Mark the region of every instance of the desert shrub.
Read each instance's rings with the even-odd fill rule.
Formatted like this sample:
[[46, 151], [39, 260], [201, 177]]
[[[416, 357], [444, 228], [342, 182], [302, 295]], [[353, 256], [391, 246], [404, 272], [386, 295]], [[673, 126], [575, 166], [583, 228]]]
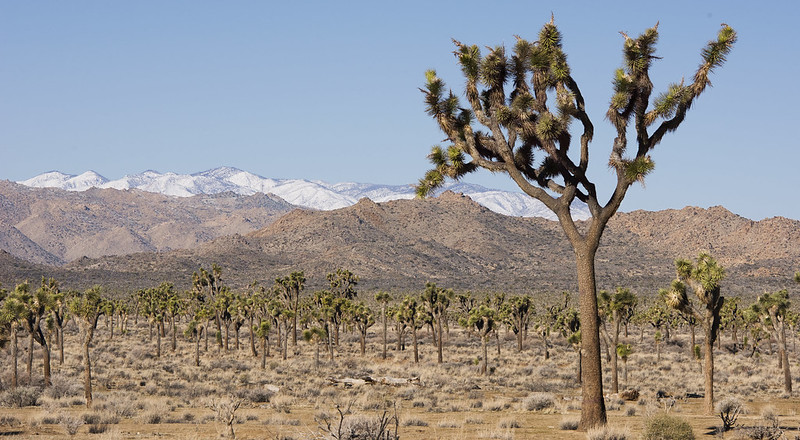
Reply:
[[251, 389], [243, 389], [236, 393], [236, 397], [245, 400], [249, 401], [253, 403], [269, 403], [274, 396], [274, 392], [264, 389], [256, 388]]
[[22, 425], [21, 421], [17, 418], [13, 416], [2, 415], [4, 416], [0, 416], [0, 426], [17, 427]]
[[47, 387], [43, 392], [45, 396], [56, 399], [79, 396], [83, 393], [83, 386], [73, 378], [66, 377], [62, 374], [54, 374], [51, 378], [51, 386]]
[[506, 429], [513, 429], [520, 428], [520, 424], [515, 420], [513, 419], [504, 419], [499, 421], [498, 426], [499, 428]]
[[62, 416], [60, 419], [60, 423], [64, 428], [68, 435], [72, 436], [76, 435], [79, 428], [83, 425], [83, 421], [79, 418], [67, 416]]
[[107, 431], [108, 425], [106, 424], [90, 424], [88, 428], [88, 432], [91, 434], [99, 434], [103, 433]]
[[739, 415], [744, 412], [744, 406], [737, 398], [727, 398], [717, 403], [715, 407], [715, 411], [719, 416], [723, 424], [722, 429], [724, 431], [728, 431], [733, 428]]
[[626, 408], [626, 416], [635, 416], [636, 412], [636, 407], [630, 406]]
[[659, 413], [645, 420], [645, 424], [642, 436], [643, 440], [694, 440], [695, 437], [691, 427], [687, 421], [679, 417], [664, 413]]
[[609, 426], [601, 426], [603, 427], [594, 428], [587, 431], [587, 440], [626, 440], [633, 438], [628, 430]]
[[577, 418], [566, 418], [561, 420], [559, 424], [559, 429], [562, 430], [577, 430], [579, 425], [579, 419]]
[[0, 405], [8, 407], [18, 407], [18, 408], [37, 405], [38, 401], [42, 394], [42, 390], [36, 387], [28, 386], [23, 387], [18, 387], [14, 389], [10, 389], [0, 394]]
[[544, 393], [538, 392], [536, 393], [531, 393], [528, 397], [524, 399], [523, 404], [524, 408], [529, 411], [541, 411], [555, 407], [555, 398], [553, 394], [549, 393]]
[[402, 423], [403, 426], [412, 426], [425, 427], [429, 426], [428, 422], [425, 421], [421, 419], [415, 418], [407, 418], [409, 419], [405, 419]]

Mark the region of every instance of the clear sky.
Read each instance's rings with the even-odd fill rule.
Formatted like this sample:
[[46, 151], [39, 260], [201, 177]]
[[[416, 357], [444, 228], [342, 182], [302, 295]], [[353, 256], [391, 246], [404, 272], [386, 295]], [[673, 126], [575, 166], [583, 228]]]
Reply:
[[[659, 21], [658, 61], [651, 71], [657, 93], [684, 77], [690, 79], [700, 59], [699, 51], [725, 21], [739, 32], [739, 40], [725, 65], [712, 76], [713, 87], [698, 99], [679, 131], [666, 137], [653, 154], [656, 167], [643, 188], [636, 184], [621, 207], [623, 211], [722, 205], [736, 213], [755, 220], [778, 215], [800, 219], [800, 147], [797, 136], [800, 69], [795, 31], [800, 14], [800, 2], [684, 1], [632, 3], [628, 2], [440, 1], [328, 1], [282, 2], [256, 1], [0, 1], [0, 179], [22, 180], [52, 169], [75, 174], [91, 169], [111, 179], [150, 169], [190, 174], [226, 164], [267, 177], [398, 184], [413, 184], [428, 167], [426, 155], [444, 137], [425, 113], [420, 91], [426, 69], [435, 68], [459, 96], [463, 82], [453, 56], [451, 38], [479, 46], [514, 45], [514, 34], [533, 40], [552, 12], [564, 37], [563, 45], [595, 126], [591, 175], [606, 195], [614, 180], [606, 162], [614, 134], [604, 116], [611, 94], [611, 77], [621, 61], [622, 31], [634, 36]], [[483, 173], [468, 176], [465, 181], [503, 189], [516, 189], [507, 177]]]

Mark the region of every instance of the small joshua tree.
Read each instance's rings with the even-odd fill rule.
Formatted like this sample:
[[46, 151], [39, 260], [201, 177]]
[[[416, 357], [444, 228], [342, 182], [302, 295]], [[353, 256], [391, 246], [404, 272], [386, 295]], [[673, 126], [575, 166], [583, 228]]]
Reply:
[[[706, 413], [710, 415], [714, 410], [713, 379], [714, 368], [713, 351], [713, 345], [716, 339], [720, 323], [720, 312], [724, 302], [724, 298], [721, 294], [720, 284], [725, 275], [725, 271], [709, 254], [701, 253], [695, 263], [681, 259], [675, 261], [677, 272], [677, 278], [666, 293], [665, 297], [669, 305], [685, 315], [694, 317], [702, 325], [704, 332], [704, 385], [705, 389], [704, 404]], [[696, 300], [689, 299], [687, 291], [695, 292]]]
[[304, 330], [302, 334], [302, 338], [310, 344], [315, 345], [315, 362], [314, 366], [315, 370], [319, 370], [319, 360], [320, 344], [327, 340], [328, 336], [324, 329], [315, 326]]

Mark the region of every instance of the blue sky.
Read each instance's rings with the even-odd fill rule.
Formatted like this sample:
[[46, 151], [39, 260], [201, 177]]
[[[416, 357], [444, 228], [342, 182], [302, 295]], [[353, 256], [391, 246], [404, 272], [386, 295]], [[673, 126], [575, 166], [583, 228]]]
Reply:
[[[643, 188], [636, 184], [621, 207], [624, 211], [722, 205], [736, 213], [756, 220], [777, 215], [800, 219], [800, 149], [794, 133], [800, 99], [798, 53], [793, 30], [800, 15], [800, 2], [776, 2], [770, 5], [734, 1], [644, 2], [630, 10], [609, 2], [393, 2], [139, 1], [48, 1], [20, 2], [1, 0], [0, 5], [0, 179], [21, 180], [52, 169], [75, 174], [91, 169], [111, 179], [151, 169], [189, 174], [227, 164], [267, 177], [401, 184], [414, 183], [428, 167], [426, 155], [444, 137], [425, 113], [420, 91], [426, 69], [435, 68], [457, 95], [463, 82], [453, 57], [451, 38], [480, 46], [513, 45], [515, 34], [534, 41], [540, 28], [554, 12], [573, 73], [583, 93], [596, 130], [591, 152], [591, 175], [606, 195], [614, 183], [606, 164], [613, 133], [604, 116], [610, 98], [612, 72], [621, 65], [622, 30], [633, 36], [660, 21], [659, 60], [651, 71], [657, 91], [694, 73], [701, 49], [725, 21], [739, 32], [739, 40], [727, 63], [712, 76], [713, 88], [700, 97], [679, 130], [666, 138], [653, 154], [656, 167]], [[516, 189], [507, 177], [483, 173], [467, 176], [466, 181], [504, 189]]]

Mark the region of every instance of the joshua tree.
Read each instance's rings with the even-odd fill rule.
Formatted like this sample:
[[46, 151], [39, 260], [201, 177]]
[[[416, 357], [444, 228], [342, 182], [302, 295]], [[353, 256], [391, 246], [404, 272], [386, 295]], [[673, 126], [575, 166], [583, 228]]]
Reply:
[[261, 321], [259, 325], [252, 328], [252, 330], [261, 342], [261, 366], [262, 370], [266, 368], [266, 358], [269, 353], [269, 334], [271, 327], [270, 321], [263, 320], [265, 321]]
[[383, 336], [382, 359], [387, 359], [387, 307], [388, 303], [392, 301], [392, 297], [389, 293], [385, 292], [379, 292], [375, 294], [375, 300], [381, 304], [381, 313], [383, 324]]
[[628, 375], [627, 362], [629, 357], [633, 352], [631, 344], [618, 344], [615, 351], [615, 355], [622, 359], [624, 366], [624, 373], [623, 377], [624, 377], [625, 386], [627, 387], [628, 379]]
[[784, 388], [787, 393], [792, 393], [792, 381], [787, 350], [786, 319], [789, 311], [790, 303], [787, 290], [785, 289], [772, 293], [766, 293], [758, 297], [756, 304], [753, 305], [753, 310], [760, 315], [762, 324], [778, 343], [779, 359], [779, 364], [782, 368], [784, 376]]
[[12, 363], [12, 388], [18, 387], [18, 333], [20, 328], [27, 319], [29, 311], [26, 305], [30, 297], [28, 283], [20, 283], [14, 289], [5, 299], [0, 310], [0, 322], [1, 324], [10, 326], [10, 335]]
[[497, 317], [497, 311], [485, 304], [481, 305], [470, 310], [469, 316], [461, 323], [466, 327], [476, 329], [481, 340], [483, 353], [480, 371], [481, 375], [486, 375], [488, 366], [488, 340], [491, 333], [495, 328]]
[[399, 318], [410, 327], [412, 332], [414, 352], [414, 362], [419, 363], [418, 339], [417, 332], [420, 327], [421, 329], [421, 312], [418, 302], [414, 296], [405, 296], [399, 314]]
[[363, 301], [358, 303], [350, 303], [347, 311], [349, 319], [355, 326], [359, 333], [360, 341], [360, 349], [361, 355], [365, 355], [365, 347], [367, 331], [375, 323], [374, 314]]
[[[603, 322], [601, 329], [607, 345], [611, 347], [619, 347], [619, 337], [622, 323], [630, 316], [630, 312], [635, 308], [637, 300], [636, 296], [629, 289], [618, 287], [614, 295], [604, 290], [599, 293], [599, 305]], [[611, 393], [619, 393], [617, 351], [615, 349], [611, 358], [612, 380]], [[613, 328], [613, 332], [610, 336], [605, 325], [605, 321], [611, 321]]]
[[[417, 185], [417, 194], [424, 197], [448, 178], [457, 179], [480, 168], [507, 174], [527, 194], [539, 200], [555, 213], [575, 253], [583, 328], [582, 347], [587, 364], [583, 374], [581, 430], [607, 423], [603, 395], [595, 275], [595, 256], [603, 232], [610, 218], [615, 214], [632, 184], [643, 179], [655, 167], [649, 155], [667, 133], [677, 129], [695, 100], [710, 85], [709, 74], [724, 62], [736, 39], [736, 32], [725, 24], [716, 38], [703, 49], [701, 63], [690, 84], [674, 84], [650, 104], [653, 87], [649, 75], [658, 36], [657, 24], [635, 39], [623, 34], [624, 65], [614, 75], [614, 93], [606, 116], [616, 130], [608, 163], [617, 176], [617, 183], [609, 199], [603, 204], [594, 183], [588, 178], [589, 146], [594, 134], [594, 127], [586, 111], [582, 93], [573, 77], [561, 46], [561, 35], [552, 20], [541, 29], [537, 42], [529, 42], [519, 37], [510, 58], [504, 46], [495, 46], [483, 57], [477, 45], [468, 45], [455, 41], [457, 58], [466, 79], [466, 96], [469, 106], [464, 108], [455, 94], [446, 92], [445, 84], [432, 69], [426, 73], [425, 100], [427, 111], [436, 121], [450, 144], [445, 148], [435, 146], [429, 156], [434, 166]], [[585, 227], [576, 224], [569, 209], [576, 199], [588, 204], [591, 218]], [[573, 137], [568, 130], [573, 120], [581, 126], [579, 158], [569, 155]], [[635, 153], [627, 157], [628, 127], [632, 122], [636, 137]], [[510, 94], [505, 88], [511, 83]]]
[[517, 339], [517, 348], [518, 352], [522, 352], [523, 348], [523, 340], [526, 335], [531, 318], [535, 313], [536, 308], [532, 301], [532, 298], [528, 295], [514, 296], [507, 302], [503, 306], [503, 314], [515, 335]]
[[442, 333], [443, 321], [447, 319], [447, 309], [454, 294], [452, 290], [439, 288], [434, 283], [428, 282], [421, 298], [431, 318], [432, 327], [435, 327], [434, 338], [437, 348], [437, 363], [443, 363], [443, 337]]
[[315, 326], [304, 330], [302, 334], [303, 339], [310, 344], [315, 345], [315, 362], [314, 366], [315, 370], [319, 370], [319, 346], [323, 341], [327, 340], [327, 332], [323, 329], [319, 327]]
[[91, 407], [92, 401], [91, 372], [91, 364], [89, 348], [96, 328], [99, 317], [102, 313], [104, 300], [101, 295], [101, 289], [98, 285], [87, 290], [74, 298], [70, 304], [70, 310], [76, 318], [83, 334], [82, 341], [84, 368], [84, 389], [86, 404], [87, 408]]
[[[669, 305], [687, 316], [693, 317], [701, 324], [704, 331], [704, 386], [705, 390], [704, 407], [707, 414], [711, 415], [714, 411], [713, 377], [714, 371], [713, 346], [718, 333], [720, 322], [720, 313], [725, 299], [720, 292], [720, 284], [725, 274], [724, 270], [709, 254], [700, 253], [695, 263], [681, 259], [675, 261], [677, 278], [667, 292], [666, 297]], [[696, 296], [696, 301], [691, 300], [687, 294], [687, 290], [691, 290]]]
[[726, 298], [720, 313], [720, 335], [719, 339], [721, 348], [722, 334], [723, 331], [730, 331], [734, 352], [738, 351], [738, 338], [737, 333], [743, 324], [744, 322], [743, 313], [739, 306], [740, 297], [734, 297], [732, 298]]
[[297, 320], [299, 308], [299, 304], [301, 293], [304, 289], [306, 280], [303, 271], [295, 271], [288, 276], [281, 278], [277, 278], [275, 281], [276, 286], [280, 292], [285, 302], [286, 307], [293, 312], [292, 329], [292, 345], [297, 347]]

